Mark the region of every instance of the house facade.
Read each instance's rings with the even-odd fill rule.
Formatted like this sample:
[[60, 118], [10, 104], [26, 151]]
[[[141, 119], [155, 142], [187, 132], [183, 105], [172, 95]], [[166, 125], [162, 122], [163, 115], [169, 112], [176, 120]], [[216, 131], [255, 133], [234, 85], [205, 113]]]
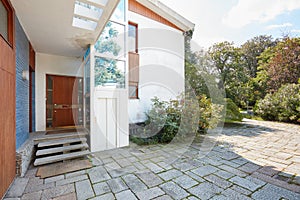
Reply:
[[156, 0], [77, 0], [68, 1], [54, 0], [50, 1], [32, 0], [23, 1], [15, 0], [0, 0], [0, 89], [2, 94], [0, 98], [0, 183], [0, 196], [2, 198], [19, 170], [19, 175], [24, 174], [31, 160], [33, 149], [32, 135], [36, 132], [43, 132], [64, 127], [82, 128], [88, 132], [87, 138], [91, 152], [121, 147], [129, 145], [129, 124], [145, 121], [145, 113], [151, 106], [151, 99], [155, 96], [161, 99], [168, 100], [174, 98], [184, 91], [184, 33], [193, 29], [194, 25], [186, 19]]

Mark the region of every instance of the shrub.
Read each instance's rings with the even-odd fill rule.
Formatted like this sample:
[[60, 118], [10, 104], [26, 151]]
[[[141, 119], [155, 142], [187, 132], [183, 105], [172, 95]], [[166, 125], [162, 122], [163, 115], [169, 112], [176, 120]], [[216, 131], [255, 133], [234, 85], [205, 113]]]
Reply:
[[138, 144], [144, 144], [167, 143], [171, 142], [175, 137], [180, 139], [184, 137], [194, 133], [200, 130], [204, 130], [208, 128], [212, 128], [217, 125], [219, 120], [221, 117], [220, 112], [222, 111], [222, 107], [215, 104], [212, 104], [210, 99], [206, 98], [206, 96], [202, 96], [195, 99], [184, 98], [180, 97], [174, 100], [166, 101], [161, 101], [156, 97], [152, 100], [153, 104], [151, 109], [146, 113], [147, 119], [145, 122], [144, 127], [140, 129], [138, 134], [134, 134], [137, 136], [131, 136], [132, 141]]
[[255, 112], [264, 119], [266, 120], [279, 121], [285, 122], [300, 123], [300, 84], [286, 84], [281, 87], [278, 91], [272, 94], [267, 94], [264, 99], [258, 101], [255, 107]]
[[238, 107], [231, 99], [227, 98], [225, 99], [226, 105], [226, 113], [225, 122], [241, 121], [243, 119], [243, 115], [240, 112]]
[[218, 124], [222, 116], [221, 114], [224, 106], [219, 104], [216, 104], [212, 103], [210, 98], [208, 98], [204, 95], [198, 97], [200, 116], [199, 114], [199, 131], [204, 132], [208, 129], [211, 128], [215, 128]]

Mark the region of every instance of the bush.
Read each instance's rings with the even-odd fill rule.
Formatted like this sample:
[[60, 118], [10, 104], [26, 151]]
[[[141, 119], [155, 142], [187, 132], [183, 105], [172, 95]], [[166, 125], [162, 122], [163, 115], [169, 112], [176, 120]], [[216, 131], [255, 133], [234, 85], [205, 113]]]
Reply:
[[171, 142], [175, 137], [180, 139], [201, 130], [202, 131], [208, 128], [212, 128], [217, 125], [219, 120], [221, 117], [220, 113], [224, 107], [212, 104], [210, 99], [209, 99], [204, 96], [202, 96], [197, 99], [179, 98], [175, 100], [165, 101], [161, 101], [156, 97], [152, 99], [153, 105], [151, 109], [146, 113], [147, 119], [144, 124], [143, 128], [138, 131], [139, 133], [134, 136], [130, 137], [132, 141], [138, 144], [144, 144], [167, 143]]
[[227, 98], [225, 99], [226, 105], [226, 111], [225, 122], [242, 121], [243, 117], [243, 116], [240, 112], [238, 107], [231, 99]]
[[258, 101], [255, 107], [255, 112], [265, 120], [277, 121], [297, 123], [300, 123], [300, 84], [286, 84], [281, 87], [278, 91], [272, 94], [267, 94], [264, 99]]
[[208, 98], [204, 95], [198, 97], [200, 116], [199, 114], [199, 130], [200, 132], [204, 132], [208, 129], [211, 128], [215, 128], [218, 124], [222, 117], [222, 115], [221, 114], [224, 107], [223, 105], [217, 104], [212, 103], [210, 98]]

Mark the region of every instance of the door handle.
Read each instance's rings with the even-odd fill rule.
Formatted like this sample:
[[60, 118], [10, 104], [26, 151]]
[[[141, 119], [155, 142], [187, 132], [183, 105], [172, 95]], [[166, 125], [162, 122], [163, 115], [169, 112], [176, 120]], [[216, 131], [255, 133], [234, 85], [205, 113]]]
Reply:
[[54, 113], [58, 112], [56, 111], [55, 109]]

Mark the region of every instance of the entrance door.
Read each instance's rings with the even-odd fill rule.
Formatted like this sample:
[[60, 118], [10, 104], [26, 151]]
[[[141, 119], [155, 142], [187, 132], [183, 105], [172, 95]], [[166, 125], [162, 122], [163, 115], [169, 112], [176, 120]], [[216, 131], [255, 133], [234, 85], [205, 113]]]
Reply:
[[82, 125], [82, 82], [82, 78], [66, 76], [47, 75], [47, 128], [51, 127], [55, 128], [57, 127], [72, 126]]

